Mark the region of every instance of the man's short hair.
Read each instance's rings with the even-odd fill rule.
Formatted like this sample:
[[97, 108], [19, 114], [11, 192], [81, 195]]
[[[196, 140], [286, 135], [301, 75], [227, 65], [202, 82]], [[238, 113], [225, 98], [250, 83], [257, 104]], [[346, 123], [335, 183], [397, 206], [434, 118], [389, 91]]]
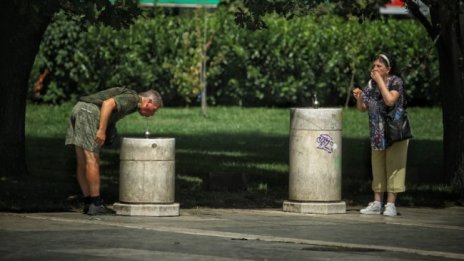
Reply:
[[145, 97], [150, 99], [156, 104], [160, 107], [163, 107], [163, 101], [161, 95], [156, 91], [152, 89], [151, 89], [144, 92], [139, 93], [140, 96]]

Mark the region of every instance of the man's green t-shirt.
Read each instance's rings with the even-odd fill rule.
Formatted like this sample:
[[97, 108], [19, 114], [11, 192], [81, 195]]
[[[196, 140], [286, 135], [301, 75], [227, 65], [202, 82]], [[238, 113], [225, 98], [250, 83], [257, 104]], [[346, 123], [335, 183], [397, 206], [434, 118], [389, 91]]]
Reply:
[[109, 89], [101, 91], [91, 95], [81, 97], [80, 101], [94, 104], [100, 107], [104, 101], [110, 98], [114, 98], [116, 105], [116, 110], [112, 114], [108, 124], [112, 125], [125, 116], [134, 112], [137, 110], [140, 98], [138, 94], [134, 91], [125, 87], [114, 87]]

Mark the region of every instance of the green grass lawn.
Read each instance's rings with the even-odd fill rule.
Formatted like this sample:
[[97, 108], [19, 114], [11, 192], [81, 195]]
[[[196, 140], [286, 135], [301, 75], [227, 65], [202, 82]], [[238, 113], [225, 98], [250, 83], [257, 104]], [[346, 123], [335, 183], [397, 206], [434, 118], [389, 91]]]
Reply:
[[[117, 124], [120, 137], [143, 137], [147, 125], [152, 137], [172, 137], [176, 139], [176, 201], [180, 202], [182, 207], [281, 207], [282, 203], [288, 196], [288, 173], [289, 129], [290, 120], [289, 109], [222, 107], [210, 107], [208, 111], [208, 117], [203, 117], [199, 108], [162, 108], [154, 117], [145, 118], [135, 114], [128, 116]], [[0, 210], [33, 211], [45, 211], [66, 210], [77, 206], [79, 192], [74, 173], [75, 166], [73, 149], [64, 147], [64, 138], [67, 126], [67, 119], [73, 104], [51, 106], [28, 104], [26, 119], [26, 147], [29, 175], [25, 177], [1, 177], [0, 187], [1, 191]], [[409, 190], [399, 198], [402, 205], [418, 205], [441, 206], [453, 198], [441, 177], [442, 161], [442, 131], [441, 108], [409, 108], [413, 129], [414, 138], [410, 144], [407, 181]], [[343, 143], [342, 150], [343, 200], [350, 204], [363, 204], [370, 199], [370, 153], [368, 137], [367, 114], [358, 112], [353, 109], [345, 109], [343, 113]], [[118, 200], [119, 160], [119, 143], [101, 152], [102, 193], [109, 204]]]

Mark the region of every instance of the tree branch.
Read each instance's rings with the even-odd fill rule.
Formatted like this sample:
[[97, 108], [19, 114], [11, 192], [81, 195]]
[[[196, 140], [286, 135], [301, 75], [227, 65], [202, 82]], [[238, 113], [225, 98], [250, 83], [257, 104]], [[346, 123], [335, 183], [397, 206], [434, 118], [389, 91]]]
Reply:
[[405, 2], [407, 6], [408, 9], [411, 13], [425, 28], [428, 33], [429, 37], [433, 40], [435, 40], [438, 35], [438, 32], [431, 22], [425, 16], [420, 10], [420, 8], [418, 4], [413, 0], [406, 0]]

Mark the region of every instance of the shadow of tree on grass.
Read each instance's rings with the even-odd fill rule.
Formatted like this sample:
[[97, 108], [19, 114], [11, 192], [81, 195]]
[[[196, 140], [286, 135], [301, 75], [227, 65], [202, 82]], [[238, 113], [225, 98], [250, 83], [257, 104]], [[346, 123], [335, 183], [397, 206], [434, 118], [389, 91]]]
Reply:
[[[288, 198], [288, 164], [289, 140], [288, 136], [274, 136], [261, 133], [230, 133], [194, 135], [184, 135], [165, 133], [162, 137], [174, 137], [176, 141], [176, 200], [183, 208], [202, 207], [241, 208], [251, 208], [282, 207], [282, 202]], [[27, 137], [27, 161], [29, 174], [20, 177], [0, 176], [0, 211], [63, 211], [79, 209], [79, 190], [75, 177], [75, 167], [74, 150], [64, 146], [64, 139], [56, 138]], [[407, 182], [408, 191], [399, 197], [399, 203], [404, 206], [426, 206], [441, 207], [456, 199], [446, 184], [446, 179], [441, 175], [443, 148], [440, 141], [412, 140], [410, 144], [408, 165]], [[370, 187], [370, 147], [367, 139], [344, 138], [342, 146], [342, 175], [343, 179], [342, 198], [350, 205], [364, 204], [371, 200], [372, 194]], [[112, 147], [102, 150], [101, 157], [102, 194], [108, 204], [118, 201], [119, 179], [119, 142]], [[124, 134], [128, 137], [138, 137], [134, 134]]]

